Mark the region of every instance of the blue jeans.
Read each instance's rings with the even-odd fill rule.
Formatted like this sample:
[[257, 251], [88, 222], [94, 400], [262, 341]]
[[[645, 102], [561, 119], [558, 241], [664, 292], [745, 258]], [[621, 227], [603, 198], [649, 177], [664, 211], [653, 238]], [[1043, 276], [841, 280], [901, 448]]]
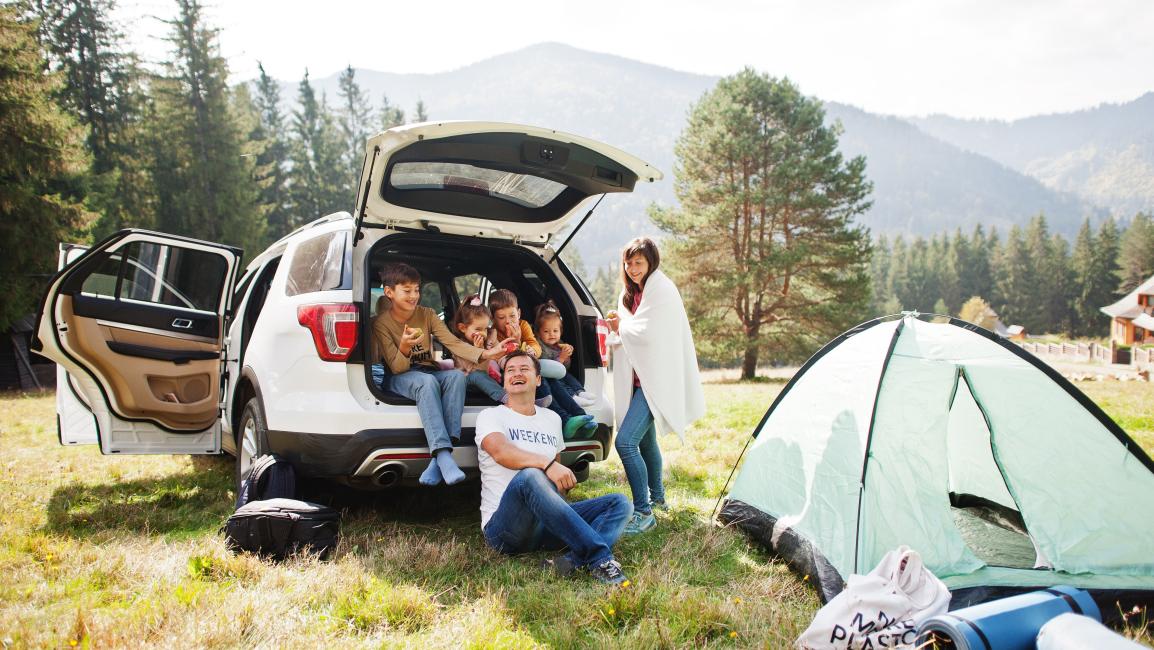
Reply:
[[617, 433], [615, 447], [623, 465], [633, 496], [633, 506], [636, 511], [646, 514], [651, 512], [651, 501], [663, 501], [665, 497], [662, 479], [662, 458], [657, 439], [653, 417], [642, 389], [635, 387], [627, 412]]
[[431, 454], [442, 449], [453, 449], [453, 440], [459, 440], [461, 431], [461, 421], [465, 399], [466, 377], [460, 370], [436, 370], [414, 365], [409, 371], [384, 377], [383, 387], [415, 401]]
[[514, 554], [540, 550], [558, 550], [568, 547], [566, 557], [576, 566], [597, 566], [612, 557], [611, 547], [619, 538], [633, 511], [625, 495], [616, 493], [572, 503], [567, 502], [544, 472], [535, 468], [521, 469], [507, 487], [496, 510], [483, 529], [486, 542], [500, 553]]
[[571, 373], [567, 373], [563, 378], [557, 380], [563, 387], [567, 389], [570, 394], [575, 395], [585, 391], [584, 387], [579, 380], [576, 379]]
[[543, 378], [541, 388], [544, 389], [544, 393], [552, 395], [552, 401], [549, 408], [560, 415], [563, 422], [571, 417], [582, 415], [586, 414], [583, 408], [574, 401], [571, 393], [561, 384], [561, 380], [557, 379], [547, 379]]
[[466, 383], [467, 387], [476, 388], [495, 401], [499, 403], [503, 403], [506, 393], [502, 386], [496, 381], [484, 370], [477, 369], [470, 372], [466, 375]]

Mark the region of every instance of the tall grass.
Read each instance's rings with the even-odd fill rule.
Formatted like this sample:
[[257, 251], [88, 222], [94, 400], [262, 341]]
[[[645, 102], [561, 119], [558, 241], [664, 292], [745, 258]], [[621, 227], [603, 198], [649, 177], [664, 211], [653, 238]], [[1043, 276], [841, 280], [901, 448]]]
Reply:
[[[708, 413], [682, 444], [664, 439], [671, 511], [659, 514], [656, 531], [620, 542], [616, 551], [633, 583], [613, 590], [585, 578], [556, 578], [538, 569], [543, 553], [510, 559], [489, 551], [480, 535], [477, 484], [441, 490], [406, 490], [373, 495], [338, 493], [333, 498], [345, 509], [341, 543], [333, 561], [300, 558], [277, 564], [228, 553], [216, 531], [232, 509], [232, 459], [178, 456], [104, 457], [93, 447], [59, 447], [51, 395], [0, 397], [0, 440], [4, 453], [0, 484], [5, 503], [0, 520], [0, 647], [411, 647], [415, 648], [658, 647], [787, 647], [808, 623], [819, 605], [813, 590], [736, 531], [711, 525], [709, 516], [731, 467], [781, 383], [707, 385]], [[1089, 392], [1154, 452], [1154, 426], [1147, 405], [1154, 402], [1150, 384], [1092, 386]], [[573, 496], [583, 498], [626, 489], [623, 471], [616, 458], [598, 465]], [[1130, 635], [1144, 634], [1136, 624]]]

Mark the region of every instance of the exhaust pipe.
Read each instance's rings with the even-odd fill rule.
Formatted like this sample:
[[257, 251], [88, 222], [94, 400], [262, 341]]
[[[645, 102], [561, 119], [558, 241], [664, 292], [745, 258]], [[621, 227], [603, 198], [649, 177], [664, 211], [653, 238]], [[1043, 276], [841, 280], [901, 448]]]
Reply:
[[595, 459], [593, 455], [588, 453], [585, 453], [580, 455], [574, 463], [569, 468], [575, 473], [579, 473], [587, 470], [589, 466]]
[[405, 466], [399, 463], [387, 463], [374, 471], [373, 476], [373, 480], [375, 484], [381, 487], [391, 487], [397, 483], [405, 475]]

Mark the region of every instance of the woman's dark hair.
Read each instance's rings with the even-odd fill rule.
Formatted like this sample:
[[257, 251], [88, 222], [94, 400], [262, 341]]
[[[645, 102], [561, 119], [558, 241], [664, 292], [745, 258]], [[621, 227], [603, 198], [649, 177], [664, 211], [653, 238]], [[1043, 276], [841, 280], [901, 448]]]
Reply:
[[490, 321], [492, 320], [491, 315], [488, 309], [481, 300], [480, 295], [475, 293], [464, 298], [454, 313], [450, 329], [456, 335], [464, 341], [464, 334], [457, 325], [470, 323], [478, 318], [483, 317]]
[[625, 264], [628, 259], [639, 254], [647, 260], [649, 267], [645, 276], [642, 280], [642, 285], [646, 282], [652, 273], [657, 270], [660, 262], [660, 255], [656, 245], [649, 237], [639, 237], [630, 241], [622, 250], [621, 265], [621, 275], [623, 280], [624, 292], [623, 302], [626, 309], [633, 310], [633, 302], [637, 294], [642, 293], [642, 286], [633, 282], [626, 272]]
[[544, 321], [554, 318], [563, 321], [561, 314], [554, 301], [550, 299], [537, 307], [535, 314], [535, 319], [534, 324], [538, 331], [539, 331]]
[[516, 295], [511, 291], [507, 289], [498, 289], [491, 292], [488, 301], [489, 310], [491, 314], [495, 314], [499, 309], [514, 308], [518, 308], [518, 301]]

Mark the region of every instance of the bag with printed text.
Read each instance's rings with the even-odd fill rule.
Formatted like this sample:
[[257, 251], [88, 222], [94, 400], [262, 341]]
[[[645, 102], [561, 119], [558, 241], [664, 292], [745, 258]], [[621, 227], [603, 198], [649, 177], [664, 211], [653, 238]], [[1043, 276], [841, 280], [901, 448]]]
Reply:
[[796, 641], [796, 647], [805, 650], [889, 648], [912, 646], [916, 638], [916, 628], [920, 622], [947, 611], [951, 596], [944, 584], [925, 567], [919, 554], [904, 545], [885, 555], [876, 568], [866, 575], [850, 575], [844, 590], [820, 609], [810, 626]]

